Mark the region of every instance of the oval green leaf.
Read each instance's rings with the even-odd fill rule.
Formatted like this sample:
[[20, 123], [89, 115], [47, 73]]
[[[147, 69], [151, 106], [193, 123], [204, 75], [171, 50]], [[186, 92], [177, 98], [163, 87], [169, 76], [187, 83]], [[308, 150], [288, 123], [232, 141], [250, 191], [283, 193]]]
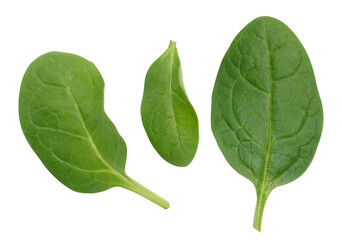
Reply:
[[114, 125], [104, 112], [104, 82], [101, 75], [94, 64], [81, 57], [71, 54], [56, 52], [50, 52], [39, 57], [31, 63], [24, 75], [20, 90], [19, 103], [19, 111], [20, 121], [24, 134], [30, 145], [46, 167], [59, 181], [72, 190], [85, 193], [93, 193], [102, 191], [118, 186], [131, 190], [139, 194], [164, 208], [168, 208], [170, 204], [126, 175], [125, 169], [127, 149], [124, 141], [117, 131]]
[[284, 24], [278, 20], [268, 17], [260, 17], [248, 24], [236, 37], [232, 43], [222, 61], [215, 84], [212, 97], [212, 130], [219, 147], [229, 164], [239, 173], [250, 180], [255, 186], [257, 194], [257, 202], [254, 220], [254, 227], [260, 231], [263, 211], [267, 197], [275, 187], [286, 184], [296, 179], [303, 174], [310, 164], [315, 154], [322, 131], [323, 121], [323, 110], [310, 60], [305, 50], [293, 32]]
[[180, 61], [175, 42], [170, 41], [168, 49], [152, 64], [147, 73], [145, 83], [143, 98], [141, 106], [141, 111], [142, 121], [146, 132], [151, 143], [160, 156], [173, 165], [183, 167], [188, 165], [194, 157], [197, 149], [199, 138], [198, 119], [195, 111], [188, 98], [184, 88]]

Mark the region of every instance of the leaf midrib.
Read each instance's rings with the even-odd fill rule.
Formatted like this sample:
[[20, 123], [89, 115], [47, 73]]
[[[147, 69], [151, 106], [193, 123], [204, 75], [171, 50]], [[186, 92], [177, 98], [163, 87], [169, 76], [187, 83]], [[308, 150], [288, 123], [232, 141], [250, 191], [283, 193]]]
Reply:
[[272, 129], [272, 98], [273, 84], [272, 63], [271, 50], [268, 38], [266, 27], [265, 28], [265, 39], [268, 51], [269, 65], [269, 77], [270, 81], [269, 102], [269, 125], [268, 134], [269, 132], [268, 141], [267, 154], [265, 160], [265, 165], [263, 174], [263, 178], [261, 183], [260, 192], [260, 196], [262, 196], [265, 194], [266, 186], [267, 174], [269, 166], [271, 152], [272, 144], [272, 134], [273, 136]]
[[80, 110], [78, 105], [68, 85], [67, 84], [67, 80], [65, 76], [63, 76], [65, 81], [65, 87], [74, 105], [78, 115], [79, 115], [79, 119], [81, 123], [83, 128], [85, 131], [87, 135], [88, 140], [91, 145], [97, 156], [104, 165], [109, 168], [109, 169], [113, 174], [117, 176], [121, 176], [121, 174], [112, 167], [102, 156], [94, 142], [90, 134], [86, 125], [83, 117]]
[[173, 114], [172, 114], [174, 122], [175, 122], [176, 129], [178, 137], [179, 143], [180, 146], [184, 153], [185, 153], [185, 151], [182, 144], [180, 133], [177, 121], [176, 120], [174, 106], [173, 96], [172, 81], [172, 75], [173, 65], [177, 66], [174, 63], [174, 58], [175, 46], [172, 46], [171, 49], [171, 56], [170, 65], [169, 78], [170, 94], [172, 110]]

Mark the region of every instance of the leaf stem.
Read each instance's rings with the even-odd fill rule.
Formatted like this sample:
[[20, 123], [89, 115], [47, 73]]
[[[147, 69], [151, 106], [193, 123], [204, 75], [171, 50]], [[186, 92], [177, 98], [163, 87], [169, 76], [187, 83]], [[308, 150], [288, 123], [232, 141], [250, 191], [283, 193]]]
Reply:
[[176, 42], [175, 42], [171, 40], [170, 41], [168, 48], [172, 48], [176, 47]]
[[139, 183], [133, 179], [127, 176], [127, 178], [129, 181], [129, 185], [123, 187], [134, 192], [151, 201], [156, 204], [165, 209], [168, 209], [170, 206], [169, 202], [156, 194]]
[[264, 209], [268, 195], [263, 192], [259, 193], [257, 193], [257, 200], [254, 217], [253, 226], [254, 228], [260, 232], [261, 231], [261, 227], [263, 214]]

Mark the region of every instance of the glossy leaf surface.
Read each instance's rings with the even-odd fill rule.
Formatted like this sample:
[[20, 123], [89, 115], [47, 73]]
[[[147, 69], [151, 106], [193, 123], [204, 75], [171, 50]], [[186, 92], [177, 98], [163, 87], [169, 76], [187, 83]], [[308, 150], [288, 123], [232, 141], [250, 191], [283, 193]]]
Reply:
[[321, 135], [323, 122], [323, 111], [312, 67], [306, 52], [300, 42], [291, 30], [281, 22], [273, 18], [267, 17], [260, 17], [248, 24], [235, 38], [223, 59], [218, 73], [212, 97], [212, 131], [221, 150], [229, 164], [239, 173], [250, 180], [255, 186], [257, 194], [257, 204], [255, 212], [254, 227], [260, 231], [262, 215], [266, 200], [270, 193], [275, 187], [289, 183], [303, 174], [310, 164], [314, 156]]
[[24, 134], [30, 145], [46, 167], [56, 178], [66, 186], [74, 191], [88, 193], [100, 192], [113, 187], [119, 186], [134, 191], [164, 208], [169, 208], [169, 203], [142, 186], [126, 175], [125, 168], [127, 149], [124, 141], [117, 131], [114, 125], [104, 112], [104, 82], [101, 75], [94, 64], [81, 57], [71, 54], [56, 52], [50, 52], [39, 57], [31, 63], [24, 75], [20, 91], [19, 104], [20, 121]]
[[195, 155], [197, 149], [199, 138], [198, 119], [195, 111], [188, 98], [184, 88], [181, 66], [175, 42], [171, 41], [168, 48], [151, 66], [146, 75], [144, 91], [141, 107], [141, 114], [144, 127], [151, 143], [160, 156], [170, 163], [177, 166], [187, 166], [191, 162]]

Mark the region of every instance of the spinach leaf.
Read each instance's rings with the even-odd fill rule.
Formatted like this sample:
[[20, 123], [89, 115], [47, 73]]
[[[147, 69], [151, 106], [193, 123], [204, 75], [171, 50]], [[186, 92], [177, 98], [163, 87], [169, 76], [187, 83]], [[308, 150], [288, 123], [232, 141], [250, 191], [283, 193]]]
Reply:
[[119, 186], [137, 193], [164, 208], [168, 208], [170, 204], [126, 175], [125, 168], [127, 149], [124, 141], [104, 111], [104, 82], [101, 75], [94, 64], [79, 56], [71, 54], [56, 52], [50, 52], [39, 57], [29, 66], [23, 78], [19, 99], [19, 109], [20, 121], [24, 134], [30, 145], [46, 167], [59, 181], [72, 190], [85, 193], [93, 193], [103, 191], [113, 187]]
[[239, 173], [250, 180], [255, 186], [257, 194], [257, 201], [254, 220], [254, 227], [260, 231], [262, 216], [266, 200], [270, 193], [275, 187], [286, 184], [296, 179], [303, 174], [310, 164], [314, 156], [321, 135], [323, 123], [323, 111], [312, 67], [306, 52], [298, 39], [288, 27], [278, 20], [268, 17], [260, 17], [248, 24], [236, 37], [232, 43], [222, 61], [215, 84], [212, 97], [212, 129], [218, 145], [229, 164]]
[[170, 41], [168, 49], [152, 64], [147, 73], [146, 77], [143, 97], [141, 107], [141, 114], [144, 127], [149, 139], [153, 146], [160, 156], [170, 163], [176, 166], [187, 166], [191, 162], [195, 155], [197, 149], [199, 138], [199, 131], [197, 115], [188, 98], [183, 84], [182, 73], [180, 62], [175, 42]]

